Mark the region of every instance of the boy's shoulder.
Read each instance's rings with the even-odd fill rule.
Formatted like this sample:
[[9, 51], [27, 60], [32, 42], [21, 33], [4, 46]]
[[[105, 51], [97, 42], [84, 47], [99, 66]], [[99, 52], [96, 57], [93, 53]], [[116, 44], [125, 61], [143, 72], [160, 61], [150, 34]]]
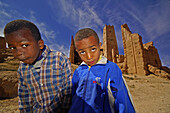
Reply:
[[60, 56], [65, 56], [65, 54], [64, 53], [50, 48], [46, 45], [44, 45], [44, 50], [42, 54], [43, 57], [53, 56], [57, 56], [55, 55]]
[[117, 64], [113, 62], [108, 60], [106, 64], [106, 66], [110, 67], [114, 67], [117, 68], [119, 66]]
[[64, 56], [66, 55], [62, 52], [55, 50], [51, 49], [51, 51], [49, 53], [55, 56], [55, 55], [60, 56]]
[[62, 57], [67, 58], [67, 57], [63, 52], [52, 49], [50, 49], [46, 44], [45, 47], [46, 45], [45, 49], [46, 48], [44, 52], [42, 54], [45, 58], [48, 57], [54, 57], [61, 58]]
[[119, 72], [117, 73], [121, 72], [121, 70], [117, 64], [111, 61], [108, 61], [107, 65], [106, 63], [107, 68], [108, 68], [114, 72], [114, 73], [117, 72]]

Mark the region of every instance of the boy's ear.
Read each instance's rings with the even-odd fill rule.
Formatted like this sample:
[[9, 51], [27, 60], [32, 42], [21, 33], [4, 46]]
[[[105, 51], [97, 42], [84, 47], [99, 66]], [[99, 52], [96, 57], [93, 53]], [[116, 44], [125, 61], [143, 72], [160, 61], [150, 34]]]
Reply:
[[76, 49], [77, 54], [78, 52], [78, 50]]
[[44, 47], [44, 42], [41, 38], [38, 42], [39, 48], [42, 50]]
[[100, 41], [99, 46], [101, 48], [102, 43]]

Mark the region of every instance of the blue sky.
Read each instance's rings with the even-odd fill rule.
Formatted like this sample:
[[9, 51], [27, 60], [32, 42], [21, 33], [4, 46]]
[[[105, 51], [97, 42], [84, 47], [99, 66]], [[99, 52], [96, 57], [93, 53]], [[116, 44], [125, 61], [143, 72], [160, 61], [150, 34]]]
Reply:
[[0, 36], [3, 36], [3, 29], [5, 25], [10, 21], [17, 19], [26, 19], [36, 24], [40, 30], [42, 37], [47, 45], [48, 45], [53, 49], [58, 50], [64, 52], [69, 57], [69, 51], [71, 40], [71, 36], [75, 34], [80, 28], [89, 27], [93, 29], [97, 32], [99, 36], [102, 42], [102, 34], [105, 24], [110, 25], [114, 25], [115, 30], [120, 54], [123, 54], [123, 46], [121, 32], [121, 25], [127, 23], [132, 33], [137, 33], [142, 36], [143, 43], [146, 43], [152, 41], [154, 42], [154, 46], [158, 49], [159, 55], [164, 66], [170, 67], [170, 0], [26, 0], [0, 0]]

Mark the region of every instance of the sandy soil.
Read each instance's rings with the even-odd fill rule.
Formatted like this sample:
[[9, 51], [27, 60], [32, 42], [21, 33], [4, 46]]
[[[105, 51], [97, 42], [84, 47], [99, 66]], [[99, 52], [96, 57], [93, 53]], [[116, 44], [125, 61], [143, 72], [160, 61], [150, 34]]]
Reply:
[[[168, 80], [165, 78], [161, 78], [153, 75], [145, 76], [126, 75], [124, 75], [125, 78], [132, 96], [137, 113], [170, 113], [170, 80]], [[0, 113], [19, 113], [18, 106], [18, 97], [11, 99], [6, 99], [0, 100]]]
[[137, 113], [170, 113], [170, 80], [164, 79], [166, 78], [161, 78], [154, 75], [151, 75], [147, 76], [130, 76], [130, 77], [125, 76], [126, 78], [127, 83], [130, 91], [133, 98], [134, 103]]

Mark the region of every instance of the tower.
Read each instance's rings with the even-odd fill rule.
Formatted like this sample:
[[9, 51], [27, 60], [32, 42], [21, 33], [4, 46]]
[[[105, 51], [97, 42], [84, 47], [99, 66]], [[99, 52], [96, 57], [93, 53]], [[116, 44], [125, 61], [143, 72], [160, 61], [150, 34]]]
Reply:
[[116, 38], [115, 33], [114, 26], [112, 25], [113, 26], [108, 25], [108, 27], [106, 24], [103, 30], [103, 47], [102, 45], [103, 49], [103, 53], [105, 57], [109, 60], [114, 62], [117, 63], [117, 58], [119, 55], [118, 47]]
[[80, 64], [82, 61], [76, 50], [73, 37], [72, 35], [71, 42], [70, 50], [70, 54], [69, 58], [71, 63], [76, 64]]
[[72, 35], [71, 40], [70, 53], [69, 58], [71, 63], [75, 63], [74, 62], [75, 56], [74, 58], [75, 54], [75, 48], [73, 36]]

